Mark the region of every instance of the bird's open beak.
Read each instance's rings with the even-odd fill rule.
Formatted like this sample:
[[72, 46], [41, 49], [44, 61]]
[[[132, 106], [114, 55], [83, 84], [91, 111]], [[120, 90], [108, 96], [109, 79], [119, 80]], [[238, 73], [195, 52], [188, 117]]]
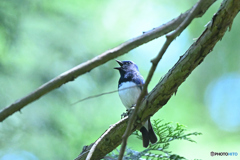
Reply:
[[121, 61], [117, 60], [116, 61], [121, 67], [123, 64]]
[[[121, 61], [117, 60], [116, 61], [121, 67], [123, 64]], [[116, 67], [113, 69], [117, 69], [118, 70], [122, 68], [120, 67]]]

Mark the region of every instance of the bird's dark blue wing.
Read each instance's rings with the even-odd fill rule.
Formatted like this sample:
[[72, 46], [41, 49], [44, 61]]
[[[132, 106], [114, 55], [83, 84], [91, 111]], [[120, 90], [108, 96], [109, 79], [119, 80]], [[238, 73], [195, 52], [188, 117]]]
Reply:
[[133, 82], [138, 85], [140, 89], [142, 89], [144, 84], [145, 84], [144, 78], [142, 76], [138, 71], [132, 71], [125, 73], [125, 75], [120, 77], [118, 87], [123, 83], [126, 82]]
[[138, 85], [139, 85], [140, 89], [142, 90], [143, 89], [143, 85], [145, 84], [144, 78], [141, 76], [139, 72], [137, 73], [136, 73], [133, 77], [132, 81]]

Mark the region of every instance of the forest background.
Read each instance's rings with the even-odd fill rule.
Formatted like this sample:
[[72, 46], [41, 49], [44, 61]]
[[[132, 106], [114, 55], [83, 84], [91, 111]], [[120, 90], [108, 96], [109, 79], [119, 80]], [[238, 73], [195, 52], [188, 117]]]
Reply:
[[[186, 0], [182, 2], [158, 0], [146, 1], [135, 0], [131, 1], [104, 0], [100, 1], [94, 0], [84, 1], [69, 0], [51, 1], [9, 0], [1, 0], [0, 6], [0, 109], [4, 108], [18, 99], [30, 93], [44, 83], [71, 68], [96, 56], [103, 52], [166, 22], [184, 12], [198, 1]], [[42, 159], [74, 159], [80, 152], [83, 146], [93, 142], [112, 124], [116, 123], [125, 109], [116, 93], [103, 96], [72, 105], [76, 101], [89, 96], [106, 92], [116, 90], [119, 77], [119, 73], [113, 69], [118, 64], [114, 61], [110, 61], [86, 74], [50, 93], [11, 116], [0, 124], [0, 156], [1, 160], [18, 158], [35, 160]], [[215, 47], [200, 66], [196, 68], [186, 81], [179, 87], [177, 94], [151, 119], [162, 119], [166, 122], [178, 122], [187, 126], [190, 132], [198, 131], [204, 134], [193, 138], [198, 144], [184, 141], [175, 141], [169, 149], [189, 159], [209, 159], [211, 151], [220, 152], [240, 152], [239, 142], [240, 120], [240, 56], [239, 52], [240, 32], [238, 28], [240, 24], [239, 14], [235, 19], [232, 28]], [[203, 17], [194, 20], [191, 24], [171, 45], [160, 62], [148, 89], [150, 91], [175, 63], [201, 33], [208, 22], [220, 6], [221, 1], [217, 1], [210, 8]], [[141, 73], [145, 79], [151, 65], [150, 60], [154, 57], [166, 39], [162, 37], [141, 46], [118, 58], [120, 60], [131, 60], [138, 64]], [[137, 150], [142, 150], [142, 142], [131, 135], [127, 146]]]

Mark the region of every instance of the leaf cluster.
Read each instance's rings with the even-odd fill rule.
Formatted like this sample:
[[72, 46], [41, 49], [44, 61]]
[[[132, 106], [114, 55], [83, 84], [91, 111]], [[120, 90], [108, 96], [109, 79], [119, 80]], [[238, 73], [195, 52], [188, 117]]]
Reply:
[[[130, 148], [127, 148], [123, 159], [126, 160], [136, 160], [151, 159], [158, 160], [162, 159], [167, 160], [169, 159], [174, 160], [178, 160], [185, 159], [185, 158], [179, 155], [172, 153], [173, 152], [169, 150], [170, 141], [171, 142], [175, 140], [185, 140], [197, 143], [191, 137], [191, 136], [195, 136], [203, 134], [199, 132], [186, 133], [187, 130], [185, 126], [181, 124], [177, 123], [173, 126], [172, 122], [163, 123], [163, 120], [156, 119], [158, 120], [153, 120], [152, 124], [155, 132], [158, 137], [158, 141], [154, 144], [150, 144], [148, 148], [142, 151], [136, 151]], [[117, 149], [116, 150], [110, 153], [105, 157], [104, 156], [104, 160], [114, 160], [118, 158], [119, 152]], [[136, 131], [132, 134], [135, 135], [138, 139], [142, 140], [141, 132], [137, 131]]]

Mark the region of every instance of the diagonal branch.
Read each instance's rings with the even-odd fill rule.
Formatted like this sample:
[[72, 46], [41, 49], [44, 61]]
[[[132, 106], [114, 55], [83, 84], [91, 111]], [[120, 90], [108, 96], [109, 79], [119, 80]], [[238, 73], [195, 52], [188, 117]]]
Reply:
[[[189, 10], [172, 20], [158, 27], [146, 32], [139, 36], [129, 40], [114, 48], [109, 50], [94, 58], [75, 67], [54, 78], [48, 82], [44, 84], [34, 91], [28, 95], [16, 101], [10, 105], [0, 111], [0, 122], [1, 122], [14, 113], [21, 110], [25, 106], [31, 103], [40, 98], [51, 91], [57, 88], [70, 81], [72, 81], [79, 76], [103, 64], [112, 59], [122, 55], [135, 48], [143, 44], [153, 40], [162, 36], [176, 29], [186, 17], [190, 10]], [[200, 16], [207, 10], [208, 6], [203, 6], [202, 11], [197, 14]], [[210, 0], [210, 5], [215, 1]]]
[[93, 145], [90, 150], [87, 156], [86, 160], [90, 160], [92, 156], [92, 155], [94, 152], [97, 146], [101, 141], [104, 137], [105, 136], [115, 127], [117, 127], [115, 126], [122, 122], [129, 117], [126, 117], [122, 119], [117, 123], [113, 125], [111, 125], [111, 127], [106, 131], [105, 132]]
[[132, 115], [130, 116], [128, 124], [125, 132], [123, 136], [121, 148], [119, 155], [118, 160], [122, 160], [126, 148], [127, 142], [127, 140], [131, 133], [131, 129], [137, 117], [137, 113], [141, 102], [147, 93], [147, 88], [150, 82], [158, 64], [162, 57], [165, 52], [175, 38], [180, 35], [185, 28], [190, 24], [193, 19], [197, 17], [197, 15], [201, 9], [206, 3], [209, 0], [200, 0], [199, 2], [194, 5], [186, 17], [176, 30], [170, 34], [169, 34], [165, 37], [167, 38], [162, 48], [155, 59], [152, 60], [152, 66], [147, 77], [146, 82], [140, 95], [137, 101], [135, 109]]
[[[138, 120], [142, 122], [155, 113], [165, 105], [174, 93], [178, 88], [186, 79], [191, 73], [204, 59], [213, 49], [217, 42], [221, 40], [227, 30], [232, 24], [235, 17], [240, 9], [240, 0], [224, 0], [219, 10], [213, 17], [211, 21], [198, 39], [190, 47], [183, 56], [181, 56], [179, 60], [169, 71], [164, 77], [155, 87], [148, 95], [140, 105], [137, 117], [140, 117], [136, 122], [131, 132], [135, 131], [142, 124], [137, 123]], [[113, 127], [111, 131], [103, 137], [101, 137], [101, 140], [96, 147], [91, 159], [99, 159], [103, 157], [110, 152], [120, 144], [122, 139], [122, 136], [127, 126], [128, 118], [126, 118], [119, 124]], [[75, 160], [82, 160], [86, 158], [87, 152], [83, 153]], [[91, 146], [86, 149], [90, 150]]]

